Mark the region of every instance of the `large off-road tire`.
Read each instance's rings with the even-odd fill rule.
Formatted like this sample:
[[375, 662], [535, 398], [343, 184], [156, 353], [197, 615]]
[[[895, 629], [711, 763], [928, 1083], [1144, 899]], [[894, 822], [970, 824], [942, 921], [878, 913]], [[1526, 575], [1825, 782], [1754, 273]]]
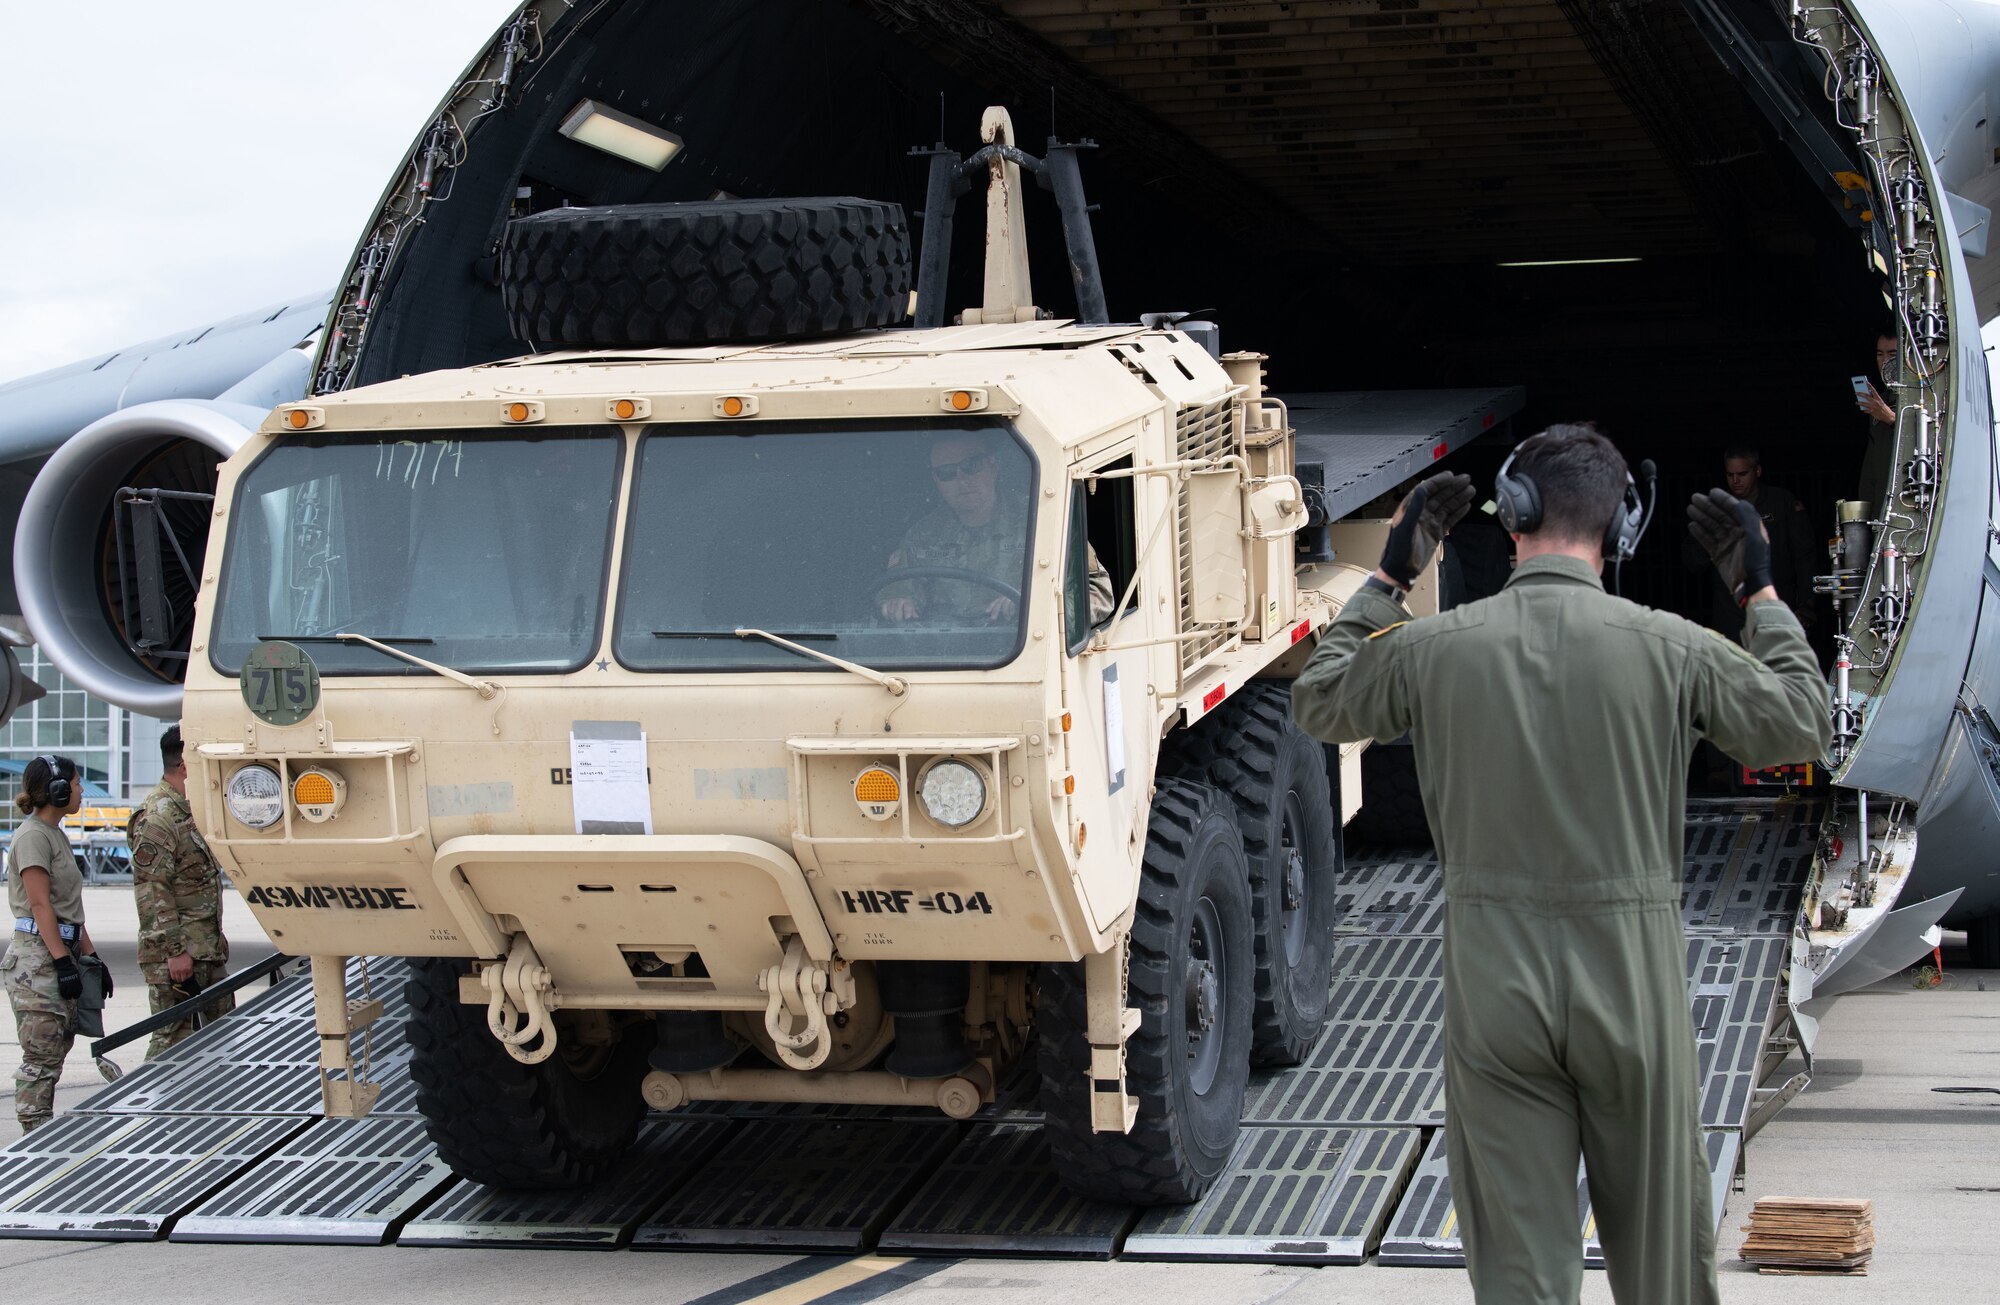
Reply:
[[1968, 921], [1966, 932], [1970, 965], [1977, 969], [2000, 969], [2000, 912]]
[[1414, 748], [1408, 744], [1376, 743], [1365, 750], [1361, 760], [1362, 780], [1361, 807], [1347, 829], [1354, 838], [1376, 846], [1432, 846], [1435, 842], [1425, 814], [1414, 759]]
[[590, 1181], [629, 1147], [645, 1108], [639, 1089], [653, 1037], [650, 1023], [639, 1023], [614, 1047], [589, 1056], [581, 1046], [563, 1047], [538, 1066], [516, 1062], [486, 1028], [484, 1008], [458, 1001], [458, 978], [470, 968], [456, 959], [416, 959], [405, 992], [410, 1011], [411, 1075], [416, 1084], [418, 1108], [441, 1158], [459, 1176], [495, 1187], [533, 1189], [567, 1187]]
[[1341, 849], [1323, 746], [1292, 722], [1290, 682], [1253, 681], [1181, 738], [1172, 762], [1175, 772], [1211, 785], [1231, 798], [1245, 843], [1256, 937], [1252, 1063], [1276, 1067], [1303, 1064], [1323, 1031], [1330, 1006], [1332, 958]]
[[1236, 1143], [1248, 1074], [1251, 1031], [1253, 944], [1247, 868], [1232, 805], [1219, 792], [1185, 780], [1162, 779], [1154, 799], [1131, 941], [1128, 1002], [1140, 1011], [1140, 1024], [1126, 1044], [1128, 1089], [1140, 1099], [1137, 1119], [1130, 1133], [1092, 1132], [1085, 982], [1082, 964], [1043, 966], [1036, 1016], [1042, 1106], [1057, 1173], [1070, 1188], [1092, 1198], [1141, 1204], [1185, 1203], [1199, 1198], [1221, 1172]]
[[541, 346], [644, 347], [815, 337], [895, 324], [906, 318], [912, 276], [907, 221], [899, 205], [853, 198], [801, 198], [631, 205], [549, 210], [508, 223], [501, 258], [502, 293], [513, 335]]

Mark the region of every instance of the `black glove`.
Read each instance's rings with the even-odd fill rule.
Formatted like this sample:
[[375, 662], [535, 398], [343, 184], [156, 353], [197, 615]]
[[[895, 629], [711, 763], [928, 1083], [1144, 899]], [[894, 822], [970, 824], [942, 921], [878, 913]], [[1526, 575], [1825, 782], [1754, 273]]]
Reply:
[[1379, 568], [1407, 591], [1434, 555], [1442, 540], [1470, 509], [1475, 496], [1471, 477], [1455, 473], [1438, 473], [1414, 486], [1399, 508], [1396, 522], [1391, 526]]
[[1691, 533], [1709, 555], [1726, 586], [1738, 602], [1773, 584], [1769, 541], [1755, 507], [1719, 489], [1693, 495], [1688, 510]]
[[[103, 995], [107, 1002], [114, 995], [114, 985], [113, 976], [108, 964], [103, 964], [100, 959]], [[92, 953], [93, 959], [96, 953]]]
[[52, 959], [57, 978], [58, 995], [65, 1000], [75, 1000], [81, 996], [82, 988], [81, 974], [74, 959], [68, 954]]

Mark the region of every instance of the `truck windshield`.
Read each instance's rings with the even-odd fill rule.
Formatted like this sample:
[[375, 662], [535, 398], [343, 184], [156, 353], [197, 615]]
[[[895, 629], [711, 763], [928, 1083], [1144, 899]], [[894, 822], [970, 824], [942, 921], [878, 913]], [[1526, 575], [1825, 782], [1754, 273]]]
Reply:
[[620, 588], [615, 646], [621, 664], [647, 670], [763, 670], [838, 673], [832, 665], [737, 630], [752, 628], [872, 669], [990, 668], [1010, 661], [1021, 646], [1035, 487], [1034, 462], [1018, 439], [1001, 423], [939, 420], [894, 425], [778, 423], [687, 427], [650, 433], [640, 447]]
[[430, 673], [362, 644], [328, 641], [321, 636], [355, 631], [390, 644], [409, 645], [427, 659], [462, 671], [551, 672], [576, 669], [595, 655], [624, 437], [612, 427], [539, 428], [531, 438], [516, 430], [288, 434], [248, 469], [237, 488], [210, 656], [217, 670], [234, 675], [250, 647], [263, 638], [311, 639], [310, 652], [323, 674], [417, 675]]

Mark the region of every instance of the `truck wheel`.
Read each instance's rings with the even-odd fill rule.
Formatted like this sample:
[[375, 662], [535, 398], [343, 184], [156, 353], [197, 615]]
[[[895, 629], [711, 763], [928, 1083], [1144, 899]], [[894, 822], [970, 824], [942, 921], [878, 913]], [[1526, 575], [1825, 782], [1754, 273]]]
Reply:
[[484, 1008], [458, 1001], [458, 979], [470, 970], [464, 961], [416, 958], [404, 992], [410, 1009], [411, 1075], [416, 1085], [418, 1108], [442, 1160], [460, 1177], [494, 1187], [535, 1189], [572, 1186], [589, 1181], [629, 1147], [645, 1109], [640, 1089], [653, 1032], [651, 1021], [637, 1022], [615, 1046], [593, 1050], [579, 1042], [559, 1043], [556, 1054], [538, 1066], [516, 1062], [486, 1028]]
[[1364, 751], [1361, 759], [1362, 781], [1361, 806], [1349, 828], [1353, 836], [1373, 844], [1392, 846], [1431, 846], [1435, 844], [1424, 810], [1414, 759], [1414, 749], [1411, 745], [1375, 743]]
[[508, 223], [501, 258], [502, 296], [515, 338], [541, 345], [644, 347], [823, 336], [889, 325], [906, 318], [912, 273], [907, 222], [900, 205], [853, 198], [796, 198], [626, 205], [550, 210]]
[[1212, 785], [1232, 799], [1243, 835], [1252, 900], [1256, 955], [1252, 1062], [1259, 1065], [1292, 1066], [1305, 1062], [1323, 1030], [1330, 1006], [1337, 884], [1342, 862], [1323, 747], [1291, 721], [1289, 683], [1259, 680], [1246, 686], [1186, 737], [1174, 761], [1175, 771]]
[[1036, 1016], [1042, 1105], [1056, 1169], [1070, 1188], [1090, 1198], [1150, 1205], [1197, 1200], [1221, 1172], [1236, 1143], [1248, 1073], [1251, 1026], [1253, 949], [1250, 896], [1241, 836], [1229, 801], [1203, 785], [1165, 778], [1154, 799], [1131, 938], [1129, 1000], [1140, 1012], [1140, 1025], [1126, 1044], [1128, 1088], [1141, 1102], [1130, 1133], [1092, 1132], [1085, 986], [1082, 964], [1044, 966]]

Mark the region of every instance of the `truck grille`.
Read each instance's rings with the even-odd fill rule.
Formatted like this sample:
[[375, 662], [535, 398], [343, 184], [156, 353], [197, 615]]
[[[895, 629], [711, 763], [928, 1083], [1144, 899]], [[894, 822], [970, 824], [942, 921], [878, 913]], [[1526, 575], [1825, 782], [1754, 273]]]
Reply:
[[[1180, 630], [1185, 636], [1204, 631], [1199, 638], [1186, 638], [1180, 645], [1180, 667], [1184, 672], [1202, 662], [1233, 638], [1235, 627], [1195, 621], [1193, 601], [1193, 557], [1191, 517], [1187, 491], [1184, 484], [1177, 495], [1177, 548], [1180, 603]], [[1222, 398], [1206, 404], [1183, 407], [1177, 415], [1176, 456], [1181, 461], [1217, 459], [1242, 453], [1232, 398]]]

